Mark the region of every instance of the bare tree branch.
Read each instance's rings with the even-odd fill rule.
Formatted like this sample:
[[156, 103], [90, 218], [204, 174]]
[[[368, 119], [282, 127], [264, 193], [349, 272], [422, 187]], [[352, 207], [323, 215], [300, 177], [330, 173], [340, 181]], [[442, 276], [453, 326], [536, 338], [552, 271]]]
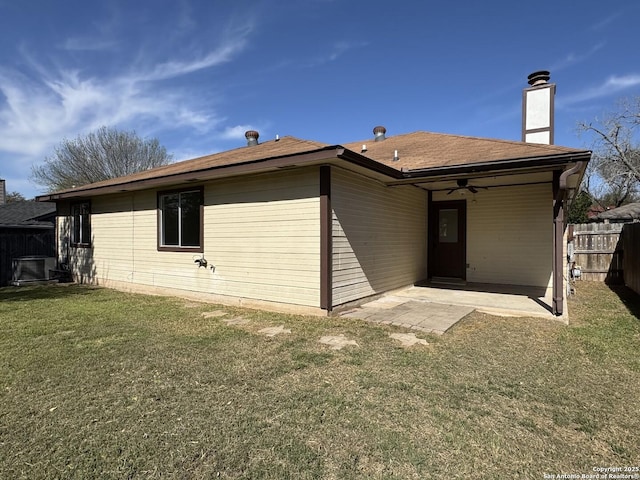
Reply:
[[587, 171], [585, 187], [592, 197], [605, 208], [612, 205], [617, 206], [634, 200], [640, 187], [640, 146], [637, 139], [636, 130], [640, 123], [640, 97], [620, 101], [617, 111], [605, 115], [603, 119], [592, 122], [582, 122], [578, 124], [579, 131], [591, 136], [593, 140], [593, 156]]
[[119, 131], [114, 128], [103, 127], [84, 136], [79, 136], [73, 140], [65, 139], [55, 148], [52, 156], [46, 158], [43, 165], [32, 167], [32, 180], [37, 183], [46, 187], [49, 192], [65, 189], [131, 174], [170, 163], [171, 157], [156, 139], [142, 139], [133, 131]]

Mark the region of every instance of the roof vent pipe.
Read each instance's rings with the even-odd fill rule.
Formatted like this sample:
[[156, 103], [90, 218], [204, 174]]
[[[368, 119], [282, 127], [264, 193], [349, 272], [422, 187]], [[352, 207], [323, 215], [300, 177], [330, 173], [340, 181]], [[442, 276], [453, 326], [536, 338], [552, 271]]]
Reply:
[[258, 132], [254, 130], [250, 130], [245, 132], [245, 137], [247, 140], [247, 146], [253, 146], [258, 145], [259, 132]]
[[376, 142], [385, 140], [386, 128], [383, 126], [375, 126], [373, 130], [374, 135], [374, 139]]

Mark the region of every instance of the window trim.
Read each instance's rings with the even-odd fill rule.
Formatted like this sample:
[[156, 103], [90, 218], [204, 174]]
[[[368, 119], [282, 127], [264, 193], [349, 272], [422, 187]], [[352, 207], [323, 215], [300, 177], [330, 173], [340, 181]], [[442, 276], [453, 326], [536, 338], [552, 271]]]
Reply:
[[[186, 187], [177, 189], [158, 191], [157, 194], [157, 251], [178, 252], [203, 253], [204, 249], [204, 186], [198, 186], [196, 187]], [[199, 246], [194, 246], [162, 245], [162, 232], [163, 224], [161, 199], [164, 195], [187, 193], [189, 192], [198, 192], [200, 195], [200, 208], [199, 212], [200, 218]]]
[[[91, 221], [92, 212], [90, 200], [83, 200], [70, 203], [70, 229], [69, 242], [70, 246], [78, 248], [91, 248], [91, 238], [92, 234]], [[76, 215], [74, 210], [76, 207], [80, 207], [83, 205], [87, 205], [88, 209], [87, 217], [88, 221], [88, 233], [89, 237], [86, 242], [80, 241], [81, 242], [76, 241], [75, 235]], [[80, 229], [80, 237], [82, 237], [82, 227]], [[78, 218], [83, 217], [79, 213]]]

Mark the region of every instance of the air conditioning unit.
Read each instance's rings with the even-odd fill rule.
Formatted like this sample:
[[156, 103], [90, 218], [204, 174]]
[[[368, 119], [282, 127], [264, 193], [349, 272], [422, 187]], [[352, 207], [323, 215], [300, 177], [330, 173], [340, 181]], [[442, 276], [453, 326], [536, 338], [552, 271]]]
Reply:
[[12, 259], [12, 284], [19, 286], [26, 283], [45, 281], [51, 280], [51, 272], [56, 270], [57, 263], [55, 257], [35, 256], [25, 256]]

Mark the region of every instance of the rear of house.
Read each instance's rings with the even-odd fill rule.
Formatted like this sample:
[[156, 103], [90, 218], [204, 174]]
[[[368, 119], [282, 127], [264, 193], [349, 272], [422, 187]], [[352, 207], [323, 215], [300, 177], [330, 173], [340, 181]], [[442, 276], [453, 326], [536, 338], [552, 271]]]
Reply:
[[[387, 137], [385, 127], [375, 127], [373, 139], [342, 145], [330, 145], [287, 137], [259, 143], [257, 132], [247, 132], [248, 146], [42, 197], [58, 203], [57, 235], [60, 261], [67, 265], [77, 280], [126, 290], [181, 295], [206, 300], [305, 313], [326, 314], [367, 297], [427, 280], [535, 287], [542, 291], [554, 289], [554, 313], [562, 313], [562, 258], [563, 212], [578, 186], [591, 152], [549, 145], [419, 132]], [[531, 90], [550, 89], [546, 81]]]

